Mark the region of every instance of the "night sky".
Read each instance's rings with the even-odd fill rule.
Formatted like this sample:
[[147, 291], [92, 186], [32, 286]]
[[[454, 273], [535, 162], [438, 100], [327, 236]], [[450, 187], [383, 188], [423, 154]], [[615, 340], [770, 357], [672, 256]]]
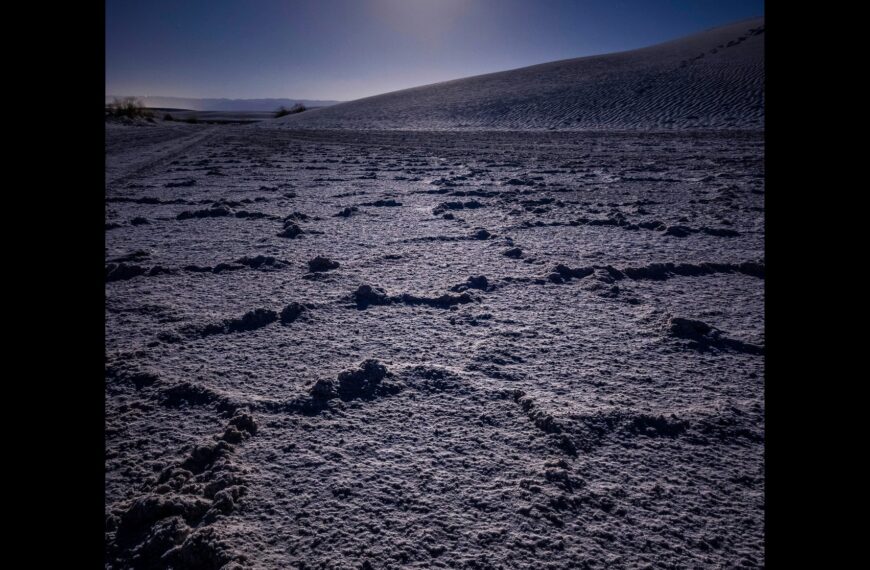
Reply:
[[672, 0], [266, 0], [152, 1], [106, 0], [106, 93], [116, 95], [154, 95], [191, 97], [332, 99], [349, 100], [409, 87], [563, 59], [638, 48], [764, 13], [763, 0]]

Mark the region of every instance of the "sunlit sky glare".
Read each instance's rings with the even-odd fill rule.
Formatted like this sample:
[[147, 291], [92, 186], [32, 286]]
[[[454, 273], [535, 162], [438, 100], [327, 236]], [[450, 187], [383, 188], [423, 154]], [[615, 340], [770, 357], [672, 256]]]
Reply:
[[350, 100], [394, 90], [568, 58], [634, 49], [743, 19], [764, 15], [764, 0], [263, 0], [155, 1], [106, 0], [106, 93], [116, 95], [154, 95], [205, 98], [282, 98]]

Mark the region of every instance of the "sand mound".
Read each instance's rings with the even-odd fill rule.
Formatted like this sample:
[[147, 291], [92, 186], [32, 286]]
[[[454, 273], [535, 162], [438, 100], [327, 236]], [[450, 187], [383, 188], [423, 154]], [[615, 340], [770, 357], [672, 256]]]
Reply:
[[471, 77], [379, 95], [290, 116], [261, 124], [288, 128], [341, 129], [440, 130], [469, 129], [494, 130], [518, 130], [535, 129], [578, 130], [762, 129], [764, 121], [764, 17], [735, 23], [651, 47], [618, 53], [556, 61], [519, 69]]

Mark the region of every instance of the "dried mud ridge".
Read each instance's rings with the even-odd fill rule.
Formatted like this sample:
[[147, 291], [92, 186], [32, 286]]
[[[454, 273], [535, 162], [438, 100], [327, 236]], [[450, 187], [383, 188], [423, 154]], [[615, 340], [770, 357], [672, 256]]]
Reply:
[[299, 397], [288, 402], [267, 404], [267, 410], [278, 411], [299, 413], [307, 415], [314, 415], [328, 408], [332, 400], [338, 399], [345, 401], [358, 399], [369, 400], [390, 395], [401, 391], [402, 386], [392, 381], [385, 366], [375, 359], [368, 359], [359, 365], [358, 369], [345, 371], [339, 374], [335, 381], [325, 378], [318, 379], [308, 390], [308, 395]]
[[216, 335], [228, 335], [254, 331], [280, 321], [284, 325], [289, 325], [298, 319], [302, 315], [308, 311], [307, 307], [296, 302], [291, 302], [279, 313], [270, 309], [260, 308], [254, 309], [237, 318], [228, 318], [220, 322], [201, 325], [186, 325], [175, 332], [164, 332], [158, 335], [159, 339], [167, 343], [176, 343], [186, 340], [204, 338]]
[[[106, 548], [107, 562], [110, 566], [141, 569], [158, 568], [243, 568], [244, 556], [237, 554], [212, 525], [217, 521], [233, 515], [239, 501], [248, 493], [247, 470], [234, 460], [235, 449], [257, 434], [258, 425], [248, 410], [223, 401], [215, 408], [228, 419], [222, 433], [187, 450], [181, 459], [165, 466], [141, 484], [132, 498], [111, 505], [106, 516]], [[211, 404], [221, 400], [208, 391], [189, 384], [180, 384], [161, 390], [159, 401], [164, 406], [179, 406], [183, 402], [195, 405]], [[153, 374], [106, 371], [109, 381], [128, 381], [142, 387], [161, 383]]]
[[693, 264], [655, 263], [639, 267], [630, 267], [620, 270], [609, 265], [572, 268], [563, 264], [556, 264], [545, 280], [555, 283], [562, 283], [600, 273], [600, 279], [611, 281], [617, 281], [627, 278], [634, 280], [655, 280], [659, 281], [681, 276], [697, 276], [710, 275], [718, 273], [739, 273], [763, 279], [764, 275], [764, 265], [756, 262], [744, 262], [739, 264], [717, 263], [709, 263]]
[[[736, 230], [728, 228], [707, 227], [695, 228], [683, 225], [669, 225], [657, 220], [634, 223], [629, 222], [621, 212], [617, 212], [612, 217], [600, 218], [578, 218], [566, 222], [560, 221], [547, 222], [539, 220], [534, 221], [526, 220], [514, 228], [518, 230], [551, 226], [609, 226], [631, 231], [644, 230], [649, 230], [658, 232], [665, 236], [684, 238], [690, 235], [700, 233], [720, 237], [736, 237], [741, 234]], [[535, 208], [530, 211], [536, 214], [546, 213], [549, 209], [543, 208]]]
[[[326, 132], [178, 126], [182, 131], [111, 135], [138, 152], [108, 152], [112, 174], [106, 193], [106, 568], [492, 568], [763, 567], [764, 366], [763, 140], [760, 134], [492, 133]], [[150, 143], [164, 149], [145, 163], [139, 158]]]
[[750, 442], [761, 442], [764, 438], [760, 433], [750, 430], [730, 430], [723, 428], [730, 423], [719, 418], [706, 418], [693, 422], [682, 419], [673, 414], [666, 417], [662, 415], [636, 414], [619, 411], [590, 415], [572, 415], [558, 419], [541, 409], [532, 398], [519, 389], [508, 394], [518, 404], [535, 426], [549, 437], [552, 446], [564, 454], [574, 457], [583, 452], [592, 452], [596, 446], [611, 444], [616, 440], [643, 437], [657, 438], [662, 437], [670, 438], [683, 437], [691, 444], [708, 445], [710, 436], [722, 440], [728, 438], [736, 439], [742, 438]]
[[[289, 264], [272, 256], [256, 255], [258, 256], [245, 256], [232, 262], [220, 263], [214, 266], [205, 266], [192, 264], [179, 268], [168, 268], [157, 265], [149, 267], [123, 261], [106, 264], [106, 282], [126, 280], [141, 276], [152, 277], [160, 275], [173, 274], [183, 271], [193, 273], [210, 273], [217, 274], [228, 271], [235, 271], [247, 269], [254, 269], [264, 271], [277, 270], [287, 268]], [[139, 259], [147, 259], [147, 253]]]
[[720, 330], [702, 321], [676, 317], [669, 320], [668, 331], [672, 336], [689, 341], [688, 346], [699, 351], [704, 351], [713, 349], [730, 350], [752, 354], [764, 354], [764, 347], [729, 338]]
[[388, 295], [383, 289], [367, 284], [363, 284], [355, 291], [351, 297], [357, 308], [363, 310], [371, 306], [399, 304], [412, 305], [424, 305], [437, 308], [448, 309], [461, 304], [473, 303], [474, 298], [466, 292], [459, 295], [452, 295], [448, 293], [435, 297], [419, 296], [407, 293]]

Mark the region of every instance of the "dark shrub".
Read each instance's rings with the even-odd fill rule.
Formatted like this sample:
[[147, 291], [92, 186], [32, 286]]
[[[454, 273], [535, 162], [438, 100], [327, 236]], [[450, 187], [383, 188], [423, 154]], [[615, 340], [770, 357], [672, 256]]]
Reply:
[[275, 118], [277, 118], [292, 114], [300, 113], [305, 111], [308, 109], [303, 105], [298, 103], [289, 108], [282, 106], [275, 112]]
[[122, 117], [135, 118], [149, 118], [153, 117], [153, 112], [144, 107], [143, 103], [134, 97], [127, 97], [123, 99], [115, 99], [113, 103], [106, 106], [106, 115], [118, 118]]

